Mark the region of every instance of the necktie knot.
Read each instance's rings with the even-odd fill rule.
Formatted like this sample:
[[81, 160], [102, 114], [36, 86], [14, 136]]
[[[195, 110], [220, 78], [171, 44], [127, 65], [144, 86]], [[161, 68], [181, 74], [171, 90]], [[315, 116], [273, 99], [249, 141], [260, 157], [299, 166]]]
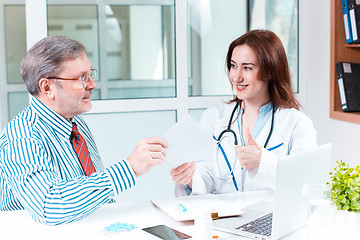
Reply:
[[76, 122], [75, 124], [73, 121], [72, 126], [71, 138], [70, 138], [72, 142], [74, 139], [78, 139], [80, 134], [77, 127]]

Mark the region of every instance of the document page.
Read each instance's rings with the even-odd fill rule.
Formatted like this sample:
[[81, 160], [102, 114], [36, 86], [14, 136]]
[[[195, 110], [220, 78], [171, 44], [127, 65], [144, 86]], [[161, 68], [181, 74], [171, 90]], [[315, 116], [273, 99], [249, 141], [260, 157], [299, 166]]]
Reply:
[[206, 151], [212, 151], [212, 148], [216, 143], [212, 138], [210, 134], [205, 132], [198, 122], [189, 115], [186, 116], [186, 117], [179, 121], [166, 131], [162, 136], [168, 143], [167, 154], [165, 161], [169, 162], [172, 166], [176, 167], [188, 162], [197, 161], [200, 155]]
[[204, 210], [208, 210], [212, 212], [216, 212], [219, 218], [220, 217], [236, 216], [244, 214], [244, 211], [241, 209], [245, 206], [237, 201], [222, 200], [214, 195], [199, 195], [197, 196], [190, 196], [165, 199], [151, 199], [152, 203], [171, 217], [177, 221], [183, 221], [194, 220], [198, 212]]

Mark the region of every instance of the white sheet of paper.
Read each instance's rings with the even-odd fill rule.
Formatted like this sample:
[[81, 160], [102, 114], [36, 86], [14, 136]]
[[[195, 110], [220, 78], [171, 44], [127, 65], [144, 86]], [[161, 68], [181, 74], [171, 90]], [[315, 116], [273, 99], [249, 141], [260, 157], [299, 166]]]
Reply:
[[189, 115], [186, 116], [186, 117], [179, 121], [166, 131], [162, 136], [168, 143], [168, 148], [166, 149], [167, 155], [164, 160], [168, 162], [173, 166], [176, 167], [188, 162], [196, 161], [202, 153], [206, 151], [211, 151], [212, 147], [215, 142], [209, 134], [205, 132], [198, 122]]
[[[215, 197], [209, 197], [209, 195], [199, 195], [197, 196], [193, 196], [179, 197], [172, 199], [152, 199], [153, 204], [162, 210], [176, 221], [185, 221], [194, 220], [196, 215], [199, 210], [211, 210], [218, 213], [218, 217], [236, 216], [244, 214], [243, 207], [248, 205], [232, 201], [226, 201], [219, 199]], [[180, 206], [181, 203], [183, 207]]]

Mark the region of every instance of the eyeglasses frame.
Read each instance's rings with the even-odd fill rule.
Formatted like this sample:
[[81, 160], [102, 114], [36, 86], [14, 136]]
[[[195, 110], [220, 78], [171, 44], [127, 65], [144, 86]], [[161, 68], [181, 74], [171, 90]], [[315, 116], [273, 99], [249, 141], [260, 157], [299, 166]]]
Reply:
[[92, 81], [96, 77], [97, 69], [93, 68], [91, 68], [89, 74], [82, 75], [78, 78], [73, 78], [75, 79], [69, 78], [53, 77], [46, 77], [47, 79], [64, 80], [68, 80], [81, 81], [84, 89], [86, 87], [88, 82], [91, 77]]

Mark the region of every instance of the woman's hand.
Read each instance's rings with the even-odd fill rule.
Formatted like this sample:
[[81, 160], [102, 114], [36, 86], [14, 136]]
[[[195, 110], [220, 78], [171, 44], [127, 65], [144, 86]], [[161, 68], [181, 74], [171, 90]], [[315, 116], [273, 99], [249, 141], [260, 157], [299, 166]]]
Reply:
[[249, 130], [247, 132], [247, 137], [248, 143], [244, 146], [235, 146], [235, 152], [236, 150], [238, 160], [239, 160], [242, 167], [247, 170], [251, 170], [259, 167], [260, 166], [261, 156], [261, 148], [251, 134]]
[[188, 185], [191, 189], [192, 187], [192, 179], [194, 175], [196, 169], [196, 165], [195, 162], [190, 162], [192, 163], [186, 163], [170, 170], [170, 174], [175, 182], [182, 185]]

